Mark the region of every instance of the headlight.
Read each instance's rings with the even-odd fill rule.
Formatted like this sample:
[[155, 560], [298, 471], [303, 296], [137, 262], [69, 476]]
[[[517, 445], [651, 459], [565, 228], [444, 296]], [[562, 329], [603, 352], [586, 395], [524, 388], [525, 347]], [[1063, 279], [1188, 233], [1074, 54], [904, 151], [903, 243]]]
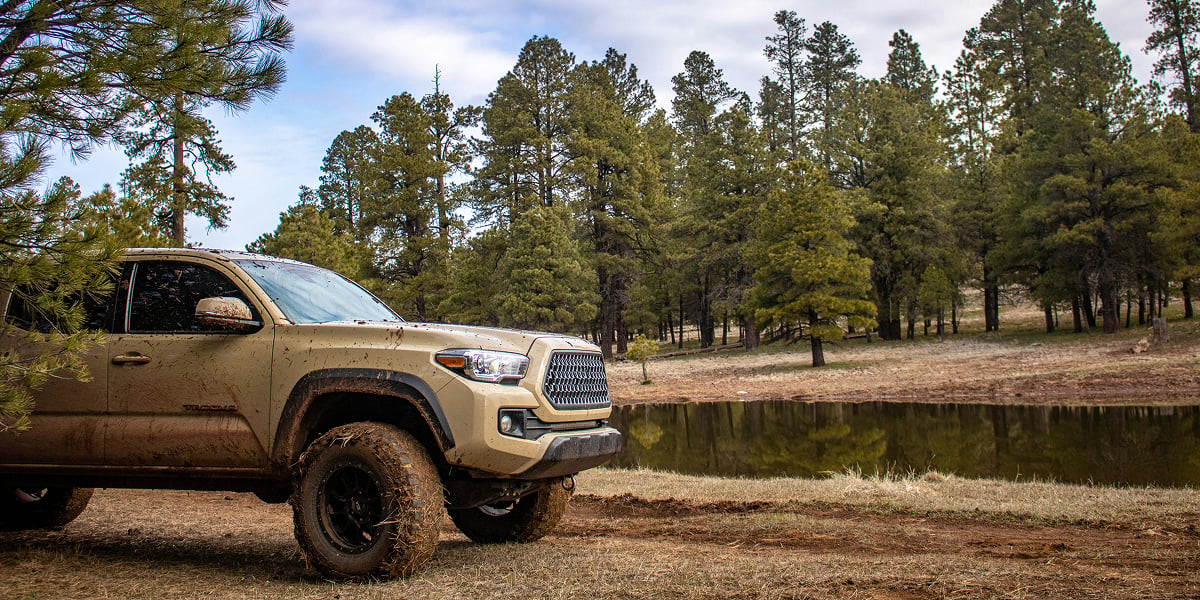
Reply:
[[435, 357], [439, 364], [468, 378], [480, 381], [496, 383], [507, 381], [517, 382], [526, 374], [529, 360], [527, 356], [513, 353], [470, 349], [455, 349], [438, 352]]

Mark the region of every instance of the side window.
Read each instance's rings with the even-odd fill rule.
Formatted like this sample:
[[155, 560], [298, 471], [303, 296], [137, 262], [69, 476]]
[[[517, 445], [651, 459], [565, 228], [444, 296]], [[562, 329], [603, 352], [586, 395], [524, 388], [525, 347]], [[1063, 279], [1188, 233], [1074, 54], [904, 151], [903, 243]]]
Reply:
[[[10, 295], [5, 317], [6, 321], [23, 329], [45, 333], [56, 331], [67, 332], [67, 328], [63, 327], [59, 316], [49, 310], [38, 307], [37, 296], [40, 292], [30, 286], [22, 286], [15, 289]], [[79, 329], [106, 332], [110, 331], [114, 303], [116, 274], [112, 274], [114, 284], [107, 293], [78, 292], [70, 294], [65, 302], [66, 307], [79, 306], [83, 311], [83, 318]]]
[[136, 263], [133, 275], [133, 287], [129, 305], [128, 328], [130, 332], [226, 332], [222, 330], [205, 327], [196, 320], [194, 314], [197, 303], [202, 299], [212, 297], [228, 297], [241, 299], [251, 305], [237, 286], [224, 275], [206, 266], [192, 263], [171, 261], [154, 262], [145, 261]]

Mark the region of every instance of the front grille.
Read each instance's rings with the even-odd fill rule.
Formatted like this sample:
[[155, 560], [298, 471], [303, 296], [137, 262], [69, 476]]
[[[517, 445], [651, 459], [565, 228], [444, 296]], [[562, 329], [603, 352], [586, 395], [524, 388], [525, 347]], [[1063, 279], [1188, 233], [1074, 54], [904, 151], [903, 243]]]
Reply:
[[543, 392], [553, 407], [562, 410], [577, 410], [609, 407], [611, 404], [603, 360], [600, 354], [591, 352], [555, 351], [551, 355], [543, 386]]

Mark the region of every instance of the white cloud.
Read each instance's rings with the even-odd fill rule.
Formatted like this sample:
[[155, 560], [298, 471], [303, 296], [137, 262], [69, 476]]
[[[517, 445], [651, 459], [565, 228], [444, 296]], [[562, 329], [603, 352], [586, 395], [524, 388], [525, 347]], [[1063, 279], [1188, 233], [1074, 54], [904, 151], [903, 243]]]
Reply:
[[296, 27], [298, 43], [310, 47], [325, 68], [385, 76], [414, 89], [396, 89], [395, 94], [406, 90], [418, 96], [432, 89], [435, 70], [442, 71], [442, 88], [463, 102], [481, 102], [498, 80], [513, 65], [514, 53], [509, 49], [498, 47], [503, 38], [487, 28], [467, 29], [443, 10], [416, 11], [402, 3], [375, 2], [368, 0], [346, 0], [331, 2], [309, 0], [295, 3], [289, 15]]

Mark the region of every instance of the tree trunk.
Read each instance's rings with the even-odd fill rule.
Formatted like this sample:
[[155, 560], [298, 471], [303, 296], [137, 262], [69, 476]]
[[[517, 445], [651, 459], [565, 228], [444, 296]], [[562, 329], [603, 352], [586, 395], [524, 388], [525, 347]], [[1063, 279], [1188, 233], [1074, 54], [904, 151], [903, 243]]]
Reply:
[[1103, 332], [1107, 334], [1112, 334], [1117, 332], [1120, 327], [1118, 310], [1117, 309], [1117, 291], [1115, 282], [1111, 281], [1101, 281], [1099, 288], [1101, 309], [1101, 317], [1103, 325]]
[[1132, 303], [1132, 294], [1127, 292], [1126, 303], [1126, 307], [1125, 326], [1127, 329], [1131, 327]]
[[743, 338], [743, 346], [746, 351], [751, 351], [757, 349], [760, 344], [760, 334], [752, 319], [748, 318], [743, 318], [742, 322]]
[[1070, 319], [1074, 325], [1076, 334], [1082, 334], [1084, 331], [1084, 312], [1080, 307], [1079, 296], [1075, 295], [1070, 301]]
[[1053, 333], [1055, 330], [1055, 321], [1052, 304], [1044, 303], [1043, 306], [1045, 323], [1046, 333]]
[[1192, 300], [1191, 282], [1192, 282], [1191, 278], [1185, 278], [1182, 282], [1182, 292], [1184, 308], [1184, 319], [1192, 319], [1194, 315]]
[[617, 353], [623, 355], [627, 353], [629, 337], [627, 326], [624, 320], [624, 315], [623, 311], [618, 311], [615, 318], [616, 324], [616, 335]]
[[170, 233], [172, 240], [182, 247], [186, 245], [185, 218], [188, 203], [184, 183], [184, 178], [186, 173], [184, 149], [184, 140], [181, 128], [183, 105], [183, 94], [176, 94], [173, 129], [172, 186], [171, 229]]
[[674, 323], [672, 315], [672, 311], [668, 310], [666, 317], [667, 321], [666, 323], [666, 327], [669, 332], [670, 342], [673, 346], [676, 342], [676, 336], [674, 327]]
[[990, 332], [999, 330], [999, 289], [994, 277], [989, 267], [984, 266], [984, 301], [985, 331]]
[[1086, 289], [1082, 295], [1084, 315], [1086, 319], [1087, 326], [1089, 331], [1097, 326], [1096, 315], [1093, 304], [1091, 300], [1091, 291]]
[[906, 313], [907, 321], [907, 339], [911, 340], [915, 339], [916, 304], [915, 302], [911, 301], [908, 305]]
[[679, 325], [678, 348], [681, 349], [684, 347], [684, 327], [685, 319], [683, 294], [681, 292], [679, 300]]
[[[822, 339], [815, 335], [810, 335], [812, 359], [813, 368], [825, 366], [825, 361], [823, 351]], [[809, 312], [809, 320], [810, 332], [813, 331], [818, 319], [816, 312], [810, 309]]]

